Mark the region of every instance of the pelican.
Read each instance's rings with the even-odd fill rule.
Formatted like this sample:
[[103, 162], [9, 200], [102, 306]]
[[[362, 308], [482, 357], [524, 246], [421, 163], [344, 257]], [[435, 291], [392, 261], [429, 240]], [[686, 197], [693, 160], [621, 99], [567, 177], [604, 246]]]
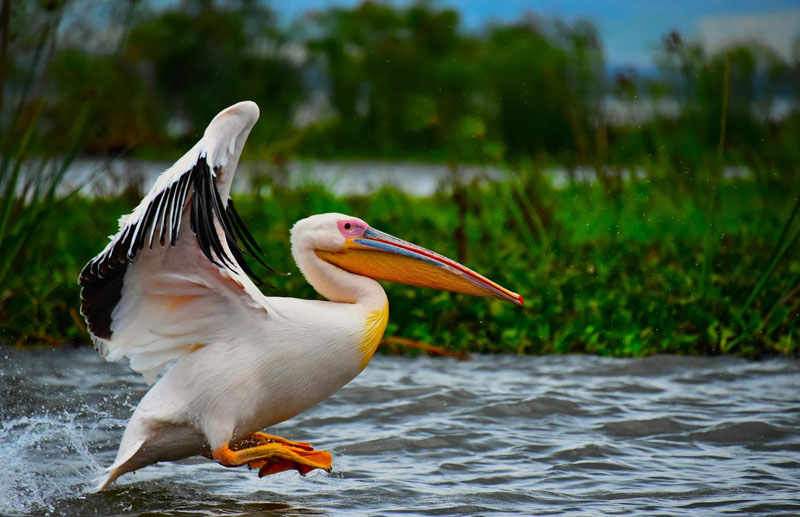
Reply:
[[291, 253], [304, 278], [328, 301], [263, 296], [243, 255], [259, 256], [260, 249], [240, 219], [230, 198], [231, 183], [246, 139], [260, 114], [257, 104], [245, 100], [222, 111], [211, 122], [200, 141], [161, 175], [133, 212], [120, 218], [119, 229], [104, 249], [80, 272], [81, 310], [97, 350], [108, 362], [128, 358], [131, 368], [142, 375], [150, 387], [134, 411], [124, 433], [115, 461], [105, 471], [96, 490], [104, 489], [119, 476], [154, 463], [203, 455], [227, 467], [250, 466], [262, 476], [292, 469], [303, 475], [315, 469], [331, 470], [331, 454], [306, 444], [261, 432], [304, 411], [338, 391], [368, 365], [383, 336], [388, 321], [388, 300], [377, 279], [523, 303], [522, 297], [454, 261], [371, 227], [359, 218], [336, 213], [313, 215], [296, 223], [291, 231]]

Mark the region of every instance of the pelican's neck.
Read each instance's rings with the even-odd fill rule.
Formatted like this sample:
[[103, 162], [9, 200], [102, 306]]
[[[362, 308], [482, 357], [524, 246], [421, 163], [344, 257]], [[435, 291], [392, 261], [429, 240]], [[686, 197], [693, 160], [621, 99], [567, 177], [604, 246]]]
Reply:
[[[301, 272], [314, 289], [332, 302], [350, 304], [348, 310], [342, 311], [345, 334], [356, 338], [355, 342], [349, 339], [342, 341], [349, 348], [356, 344], [358, 354], [353, 356], [360, 358], [358, 365], [359, 369], [352, 372], [354, 376], [366, 367], [378, 346], [385, 331], [388, 320], [388, 302], [385, 292], [378, 282], [370, 278], [352, 273], [321, 259], [315, 251], [316, 246], [312, 245], [303, 230], [296, 231], [298, 225], [308, 224], [309, 218], [297, 223], [292, 232], [292, 254]], [[360, 323], [344, 314], [359, 314]]]
[[326, 298], [334, 302], [349, 303], [363, 305], [367, 309], [383, 309], [387, 304], [387, 298], [384, 290], [378, 282], [370, 278], [352, 273], [320, 259], [313, 249], [299, 248], [293, 246], [292, 253], [298, 267], [306, 279], [317, 292]]

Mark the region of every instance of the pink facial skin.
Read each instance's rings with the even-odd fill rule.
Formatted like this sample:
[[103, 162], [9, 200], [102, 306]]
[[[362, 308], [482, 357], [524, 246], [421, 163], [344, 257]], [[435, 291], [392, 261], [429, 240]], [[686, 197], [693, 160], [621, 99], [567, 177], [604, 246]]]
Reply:
[[343, 236], [348, 239], [362, 236], [369, 227], [369, 225], [360, 219], [353, 218], [353, 219], [342, 220], [337, 223], [338, 228]]

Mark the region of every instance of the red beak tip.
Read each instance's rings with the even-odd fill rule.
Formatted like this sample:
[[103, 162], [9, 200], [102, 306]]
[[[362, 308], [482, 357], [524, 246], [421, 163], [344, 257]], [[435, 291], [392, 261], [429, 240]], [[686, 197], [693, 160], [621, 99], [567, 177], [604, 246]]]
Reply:
[[523, 298], [521, 295], [517, 295], [517, 299], [516, 302], [519, 306], [523, 306], [524, 302]]

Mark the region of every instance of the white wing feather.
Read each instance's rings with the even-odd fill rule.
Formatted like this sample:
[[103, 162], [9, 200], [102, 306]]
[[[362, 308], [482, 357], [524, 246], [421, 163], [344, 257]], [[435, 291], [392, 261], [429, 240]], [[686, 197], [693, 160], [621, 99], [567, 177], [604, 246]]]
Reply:
[[249, 324], [264, 317], [267, 307], [264, 297], [248, 276], [249, 270], [241, 258], [242, 250], [234, 237], [245, 240], [245, 251], [257, 247], [238, 219], [228, 198], [233, 177], [245, 141], [259, 114], [258, 108], [253, 102], [241, 102], [224, 110], [213, 119], [199, 142], [157, 179], [156, 183], [133, 212], [120, 218], [120, 229], [100, 254], [87, 264], [80, 277], [82, 288], [82, 310], [99, 351], [109, 362], [128, 357], [131, 367], [151, 383], [166, 364], [202, 346], [221, 341], [235, 324]]

